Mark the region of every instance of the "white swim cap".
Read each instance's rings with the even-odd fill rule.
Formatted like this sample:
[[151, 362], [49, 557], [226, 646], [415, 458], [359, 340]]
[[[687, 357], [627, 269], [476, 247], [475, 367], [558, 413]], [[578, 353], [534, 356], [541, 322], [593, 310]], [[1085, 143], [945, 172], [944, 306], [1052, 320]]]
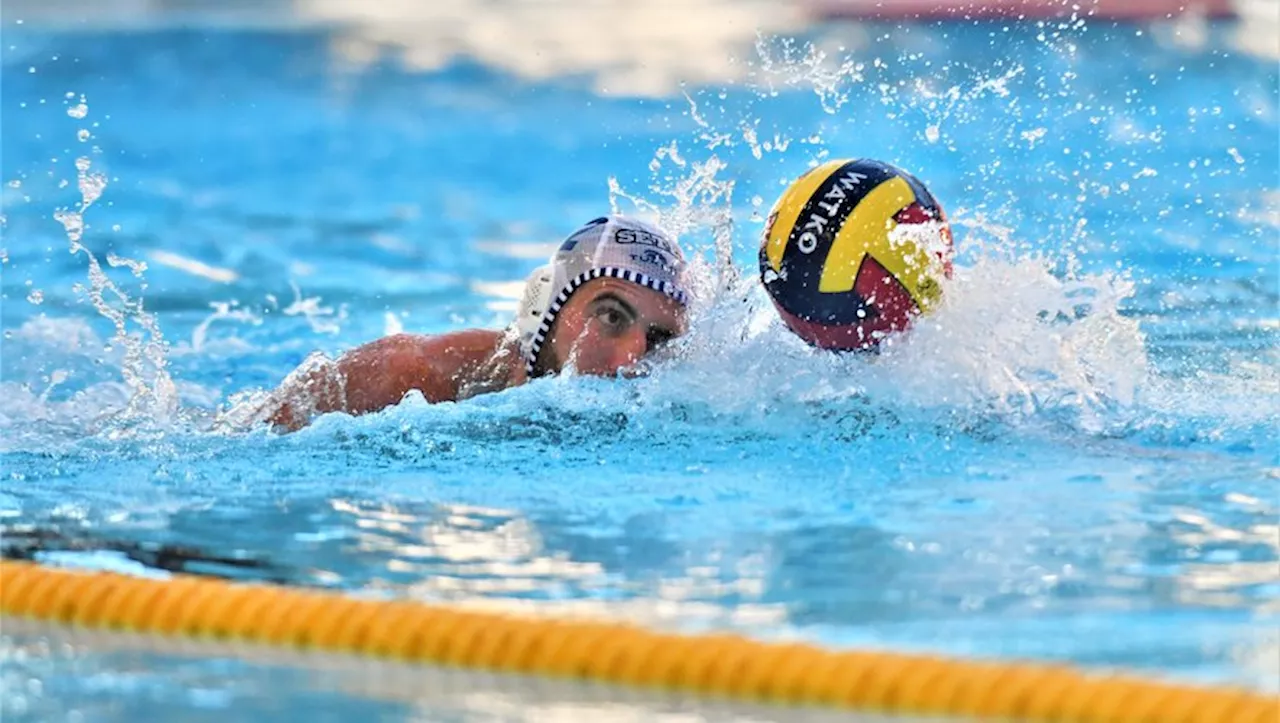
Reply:
[[608, 216], [593, 220], [568, 237], [557, 250], [548, 264], [535, 270], [527, 282], [516, 320], [516, 326], [528, 373], [532, 375], [537, 357], [561, 308], [581, 285], [595, 278], [608, 277], [631, 282], [663, 293], [684, 305], [689, 299], [683, 281], [686, 264], [680, 248], [672, 238], [656, 227], [638, 220], [620, 216]]

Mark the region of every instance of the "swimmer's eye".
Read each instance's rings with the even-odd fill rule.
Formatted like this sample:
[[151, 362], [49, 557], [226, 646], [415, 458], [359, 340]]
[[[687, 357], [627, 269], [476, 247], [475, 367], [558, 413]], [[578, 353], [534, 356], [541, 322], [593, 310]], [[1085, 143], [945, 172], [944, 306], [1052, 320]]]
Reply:
[[603, 309], [600, 316], [609, 326], [616, 327], [620, 327], [624, 325], [627, 320], [623, 313], [615, 309]]
[[634, 316], [625, 309], [615, 303], [605, 302], [596, 311], [595, 316], [610, 332], [619, 333], [626, 330], [634, 320]]

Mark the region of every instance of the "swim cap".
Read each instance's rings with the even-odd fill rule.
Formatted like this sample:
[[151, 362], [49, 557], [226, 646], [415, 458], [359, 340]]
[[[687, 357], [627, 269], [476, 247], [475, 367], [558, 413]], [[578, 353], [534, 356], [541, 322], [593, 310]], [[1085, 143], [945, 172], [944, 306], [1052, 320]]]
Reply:
[[683, 305], [689, 298], [682, 282], [686, 263], [680, 248], [672, 238], [656, 227], [635, 219], [616, 215], [594, 219], [572, 234], [562, 243], [548, 264], [537, 269], [529, 277], [516, 319], [516, 326], [528, 373], [532, 376], [535, 362], [561, 308], [578, 288], [592, 279], [605, 277], [618, 279], [643, 286], [665, 294]]

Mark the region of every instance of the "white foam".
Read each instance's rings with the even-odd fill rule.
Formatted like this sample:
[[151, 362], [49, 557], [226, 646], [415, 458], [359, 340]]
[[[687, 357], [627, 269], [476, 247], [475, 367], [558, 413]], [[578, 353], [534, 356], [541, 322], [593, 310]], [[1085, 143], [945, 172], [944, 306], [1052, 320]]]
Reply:
[[779, 400], [813, 401], [862, 396], [888, 406], [995, 415], [1011, 420], [1033, 418], [1046, 411], [1065, 412], [1084, 431], [1101, 432], [1119, 420], [1115, 411], [1134, 408], [1138, 390], [1151, 379], [1138, 323], [1119, 314], [1119, 303], [1131, 290], [1123, 279], [1106, 275], [1060, 280], [1047, 262], [1030, 259], [1010, 261], [984, 257], [970, 266], [957, 268], [954, 278], [944, 285], [944, 303], [909, 332], [889, 338], [879, 354], [837, 354], [808, 347], [783, 326], [763, 290], [751, 278], [707, 306], [682, 342], [680, 358], [641, 383], [655, 399], [700, 399], [727, 413], [765, 409]]

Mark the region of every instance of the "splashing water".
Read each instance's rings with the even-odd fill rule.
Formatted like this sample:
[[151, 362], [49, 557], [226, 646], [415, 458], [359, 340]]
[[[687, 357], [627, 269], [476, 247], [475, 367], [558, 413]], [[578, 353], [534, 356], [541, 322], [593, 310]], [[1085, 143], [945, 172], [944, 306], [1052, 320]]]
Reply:
[[[244, 308], [238, 308], [238, 301], [226, 301], [224, 302], [211, 302], [212, 313], [196, 326], [192, 333], [190, 345], [190, 353], [197, 354], [208, 352], [208, 336], [210, 328], [215, 322], [224, 321], [230, 321], [258, 325], [262, 325], [262, 318], [251, 310]], [[245, 348], [244, 342], [240, 342], [237, 348]]]
[[[67, 110], [67, 115], [72, 118], [79, 119], [83, 119], [87, 117], [89, 109], [83, 94], [78, 102], [75, 106], [70, 106]], [[75, 93], [68, 93], [66, 98], [71, 99], [75, 97]]]
[[[76, 290], [85, 296], [98, 313], [113, 324], [115, 332], [107, 347], [120, 347], [124, 352], [120, 368], [123, 380], [130, 393], [127, 403], [117, 414], [110, 415], [110, 435], [133, 434], [147, 429], [162, 433], [176, 420], [179, 409], [179, 397], [176, 387], [167, 370], [166, 345], [155, 315], [145, 311], [143, 298], [132, 297], [111, 281], [94, 254], [83, 242], [86, 227], [85, 214], [101, 197], [107, 185], [106, 175], [94, 170], [91, 158], [81, 157], [75, 161], [80, 201], [74, 209], [59, 209], [53, 216], [64, 227], [72, 255], [83, 254], [87, 260], [89, 285], [87, 289], [78, 285]], [[145, 270], [144, 264], [109, 253], [108, 262], [111, 267], [125, 266], [139, 279]], [[67, 113], [80, 120], [87, 115], [87, 107], [83, 101]], [[129, 327], [131, 321], [142, 329], [142, 336], [131, 335]]]
[[929, 121], [924, 131], [925, 139], [930, 143], [937, 143], [942, 137], [942, 126], [955, 113], [966, 105], [988, 93], [1001, 97], [1009, 96], [1008, 83], [1024, 73], [1024, 69], [1019, 65], [996, 77], [980, 78], [968, 90], [954, 84], [942, 92], [932, 87], [929, 81], [923, 78], [917, 78], [913, 85], [923, 101]]
[[835, 114], [848, 102], [850, 91], [849, 86], [862, 82], [865, 63], [847, 60], [836, 63], [829, 54], [821, 50], [812, 43], [798, 43], [792, 38], [769, 38], [758, 34], [756, 44], [758, 70], [749, 77], [760, 84], [757, 91], [762, 96], [777, 97], [779, 84], [788, 88], [807, 87], [812, 89], [826, 114]]
[[1103, 276], [1063, 280], [1043, 260], [1028, 258], [1013, 262], [986, 257], [961, 268], [944, 285], [944, 302], [909, 332], [889, 338], [877, 354], [834, 354], [810, 348], [783, 327], [766, 294], [751, 278], [712, 302], [683, 341], [683, 356], [667, 368], [657, 369], [645, 390], [658, 402], [695, 397], [728, 414], [770, 410], [780, 403], [811, 403], [863, 397], [878, 405], [901, 410], [918, 409], [940, 418], [994, 418], [1009, 422], [1060, 422], [1085, 433], [1102, 434], [1129, 423], [1140, 388], [1150, 379], [1141, 334], [1136, 322], [1121, 315], [1118, 308], [1132, 287], [1118, 278]]
[[614, 177], [609, 178], [610, 203], [613, 213], [621, 213], [619, 199], [625, 199], [643, 212], [656, 216], [657, 223], [679, 238], [700, 228], [710, 227], [713, 240], [714, 261], [711, 268], [706, 267], [704, 259], [697, 255], [691, 261], [692, 289], [714, 295], [721, 293], [737, 281], [739, 273], [733, 262], [732, 181], [719, 180], [716, 175], [725, 170], [726, 165], [714, 155], [704, 161], [688, 162], [679, 153], [675, 141], [659, 149], [650, 168], [657, 174], [668, 165], [675, 168], [652, 184], [650, 190], [657, 199], [653, 201], [626, 192]]
[[[689, 336], [681, 341], [682, 357], [665, 370], [656, 365], [645, 392], [656, 403], [696, 397], [727, 413], [769, 409], [782, 398], [803, 402], [863, 397], [889, 407], [925, 409], [947, 417], [996, 418], [1007, 422], [1057, 424], [1092, 435], [1114, 434], [1148, 423], [1156, 410], [1142, 405], [1163, 398], [1167, 409], [1187, 403], [1171, 401], [1169, 384], [1152, 370], [1139, 321], [1123, 311], [1135, 291], [1134, 283], [1119, 272], [1083, 273], [1073, 251], [1036, 252], [982, 211], [955, 210], [951, 224], [970, 233], [956, 242], [962, 263], [943, 285], [945, 301], [907, 332], [889, 339], [877, 354], [838, 355], [811, 349], [787, 331], [752, 273], [743, 274], [735, 262], [739, 249], [752, 258], [756, 248], [735, 249], [735, 222], [730, 201], [735, 182], [718, 178], [729, 166], [715, 152], [733, 144], [733, 128], [752, 128], [745, 137], [755, 158], [763, 156], [750, 119], [740, 120], [722, 112], [724, 127], [710, 121], [717, 110], [684, 95], [707, 157], [701, 160], [680, 151], [676, 140], [658, 148], [649, 166], [654, 178], [647, 195], [628, 193], [612, 178], [609, 191], [616, 211], [619, 198], [658, 217], [679, 236], [695, 236], [710, 226], [712, 258], [710, 265], [693, 264], [694, 287], [700, 294]], [[760, 96], [771, 94], [779, 77], [786, 84], [810, 83], [825, 112], [834, 113], [850, 98], [853, 86], [864, 82], [863, 66], [847, 62], [834, 67], [816, 48], [782, 41], [780, 58], [761, 40]], [[931, 143], [951, 115], [984, 96], [1008, 97], [1010, 82], [1026, 72], [1017, 66], [997, 73], [976, 70], [974, 82], [939, 91], [918, 80], [913, 102], [925, 111]]]
[[290, 285], [294, 293], [294, 300], [281, 311], [285, 316], [302, 316], [316, 333], [334, 334], [341, 330], [340, 322], [346, 318], [347, 312], [345, 306], [341, 306], [337, 309], [322, 305], [320, 297], [303, 297], [302, 292], [297, 283], [291, 280]]

